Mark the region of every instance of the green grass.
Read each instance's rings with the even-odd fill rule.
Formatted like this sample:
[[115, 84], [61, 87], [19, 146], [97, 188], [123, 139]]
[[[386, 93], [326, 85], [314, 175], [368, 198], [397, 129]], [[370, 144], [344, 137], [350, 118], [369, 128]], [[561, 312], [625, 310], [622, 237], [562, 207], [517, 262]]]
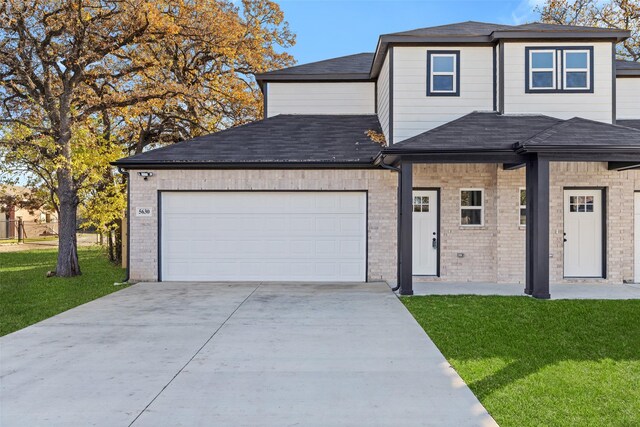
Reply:
[[102, 248], [79, 248], [78, 253], [82, 275], [74, 278], [46, 278], [46, 272], [55, 269], [57, 250], [37, 250], [20, 252], [0, 253], [0, 337], [69, 309], [120, 289], [112, 284], [122, 280], [125, 274], [124, 269], [113, 265], [108, 260]]
[[501, 426], [640, 426], [640, 301], [567, 300], [543, 301], [519, 297], [430, 296], [403, 298], [403, 302], [487, 409]]

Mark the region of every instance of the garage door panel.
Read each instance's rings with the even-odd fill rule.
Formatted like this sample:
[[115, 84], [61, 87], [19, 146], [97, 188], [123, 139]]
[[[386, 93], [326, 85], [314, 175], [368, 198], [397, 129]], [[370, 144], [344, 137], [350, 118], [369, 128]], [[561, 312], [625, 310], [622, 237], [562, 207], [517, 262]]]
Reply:
[[163, 280], [229, 280], [364, 281], [366, 277], [366, 195], [362, 192], [167, 192], [162, 194], [161, 266]]

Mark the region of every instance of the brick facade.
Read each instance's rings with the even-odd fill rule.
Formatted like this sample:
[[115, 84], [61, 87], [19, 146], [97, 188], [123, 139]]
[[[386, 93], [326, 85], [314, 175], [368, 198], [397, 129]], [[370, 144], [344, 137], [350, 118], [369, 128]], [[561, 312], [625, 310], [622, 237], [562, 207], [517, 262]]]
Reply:
[[[427, 164], [414, 166], [414, 187], [441, 188], [441, 278], [419, 278], [422, 280], [461, 281], [511, 283], [525, 283], [525, 228], [519, 225], [519, 191], [526, 185], [524, 168], [507, 171], [500, 165], [436, 165]], [[604, 162], [582, 163], [551, 162], [550, 174], [550, 283], [577, 283], [581, 282], [618, 283], [633, 279], [634, 251], [634, 191], [640, 190], [640, 171], [609, 171]], [[563, 279], [563, 209], [564, 187], [604, 187], [606, 196], [607, 232], [606, 244], [607, 256], [607, 279]], [[459, 225], [459, 192], [461, 188], [485, 188], [485, 225], [481, 227], [463, 227]]]
[[[414, 166], [414, 188], [439, 188], [441, 203], [440, 257], [441, 273], [440, 278], [420, 278], [416, 280], [524, 283], [525, 267], [525, 228], [519, 225], [519, 189], [525, 186], [525, 169], [506, 171], [499, 164], [421, 164]], [[131, 207], [151, 207], [152, 217], [131, 216], [131, 280], [152, 281], [157, 279], [157, 204], [158, 190], [368, 190], [368, 276], [370, 280], [385, 280], [396, 283], [396, 213], [397, 175], [387, 170], [341, 170], [151, 170], [155, 175], [146, 181], [131, 171]], [[633, 230], [634, 222], [634, 191], [640, 190], [640, 171], [608, 172], [606, 163], [551, 163], [550, 194], [550, 277], [552, 283], [585, 281], [615, 283], [633, 279], [634, 249]], [[607, 220], [607, 279], [563, 279], [563, 187], [605, 187]], [[477, 227], [460, 226], [459, 192], [461, 188], [484, 188], [484, 225]]]
[[396, 281], [396, 265], [397, 177], [395, 173], [387, 170], [377, 169], [360, 170], [356, 169], [323, 170], [319, 169], [299, 170], [150, 170], [154, 174], [146, 181], [133, 170], [130, 175], [131, 189], [131, 209], [147, 207], [152, 209], [152, 217], [138, 217], [133, 210], [131, 217], [131, 262], [130, 277], [132, 281], [157, 281], [158, 257], [158, 191], [165, 190], [366, 190], [368, 195], [368, 277], [370, 281], [379, 280]]

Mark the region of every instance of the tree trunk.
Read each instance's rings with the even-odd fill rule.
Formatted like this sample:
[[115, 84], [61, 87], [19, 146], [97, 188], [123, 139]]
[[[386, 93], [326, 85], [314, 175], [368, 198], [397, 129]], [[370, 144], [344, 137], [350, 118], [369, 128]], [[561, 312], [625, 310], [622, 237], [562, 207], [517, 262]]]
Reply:
[[123, 222], [120, 218], [117, 222], [117, 227], [114, 233], [115, 235], [115, 261], [122, 263], [122, 246]]
[[115, 257], [113, 239], [113, 232], [112, 230], [108, 230], [107, 234], [108, 238], [108, 245], [109, 259], [111, 262], [115, 262]]
[[73, 181], [70, 171], [62, 169], [58, 173], [59, 224], [59, 248], [56, 272], [56, 276], [67, 277], [73, 277], [81, 274], [77, 252], [77, 239], [76, 235], [77, 217], [77, 195], [73, 185]]
[[76, 233], [78, 197], [71, 166], [72, 153], [71, 146], [71, 127], [69, 119], [68, 97], [64, 96], [61, 100], [60, 125], [60, 136], [57, 141], [66, 163], [59, 168], [56, 173], [58, 184], [57, 192], [59, 203], [59, 248], [56, 272], [56, 276], [67, 277], [73, 277], [81, 274], [77, 252], [77, 237]]

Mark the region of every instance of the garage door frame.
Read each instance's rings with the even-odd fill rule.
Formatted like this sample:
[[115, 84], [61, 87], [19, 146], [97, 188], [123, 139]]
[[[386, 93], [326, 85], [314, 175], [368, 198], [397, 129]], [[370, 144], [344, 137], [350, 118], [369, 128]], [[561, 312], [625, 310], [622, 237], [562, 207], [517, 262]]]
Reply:
[[369, 282], [369, 235], [368, 231], [369, 217], [369, 197], [368, 190], [348, 190], [344, 189], [334, 190], [329, 189], [323, 190], [310, 189], [282, 190], [267, 189], [263, 190], [257, 189], [232, 189], [216, 190], [198, 189], [192, 190], [186, 189], [182, 190], [174, 189], [165, 189], [157, 191], [157, 278], [158, 282], [162, 282], [162, 193], [253, 193], [342, 193], [364, 193], [365, 199], [365, 235], [365, 282]]

